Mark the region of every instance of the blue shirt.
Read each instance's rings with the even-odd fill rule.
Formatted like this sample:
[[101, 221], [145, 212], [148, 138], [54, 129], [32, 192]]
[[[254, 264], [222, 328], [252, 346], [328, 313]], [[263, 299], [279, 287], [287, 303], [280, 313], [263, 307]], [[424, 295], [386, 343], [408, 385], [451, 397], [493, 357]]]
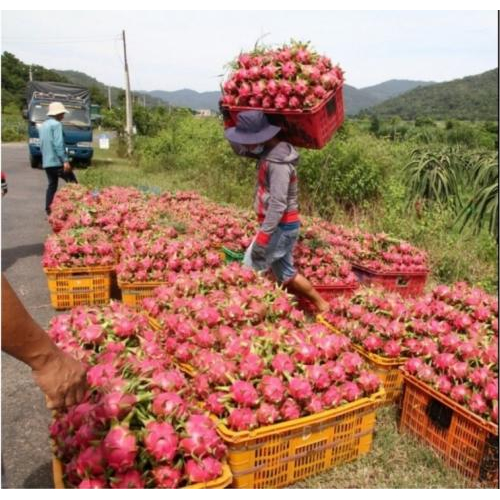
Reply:
[[40, 126], [39, 131], [40, 145], [42, 156], [43, 168], [52, 167], [57, 167], [61, 166], [68, 161], [65, 148], [63, 133], [63, 124], [51, 116]]

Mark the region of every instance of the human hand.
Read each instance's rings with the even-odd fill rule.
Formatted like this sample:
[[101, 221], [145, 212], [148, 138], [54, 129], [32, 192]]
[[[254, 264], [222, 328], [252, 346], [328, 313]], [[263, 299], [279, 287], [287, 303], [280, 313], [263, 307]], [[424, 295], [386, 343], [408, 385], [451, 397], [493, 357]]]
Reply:
[[65, 353], [57, 349], [39, 369], [33, 370], [33, 376], [37, 384], [45, 394], [47, 398], [47, 407], [50, 409], [69, 407], [80, 402], [83, 398], [87, 386], [86, 377], [86, 371], [84, 367], [81, 363]]
[[65, 173], [67, 173], [71, 171], [72, 169], [71, 164], [68, 162], [64, 162], [63, 167]]
[[267, 248], [254, 242], [252, 246], [251, 256], [252, 263], [257, 270], [261, 270], [265, 269], [266, 265], [266, 256], [267, 252]]

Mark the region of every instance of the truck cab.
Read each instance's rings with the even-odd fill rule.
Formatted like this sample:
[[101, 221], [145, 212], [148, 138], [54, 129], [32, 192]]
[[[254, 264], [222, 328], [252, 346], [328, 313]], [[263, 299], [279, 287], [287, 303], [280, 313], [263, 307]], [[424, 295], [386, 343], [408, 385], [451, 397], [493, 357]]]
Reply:
[[89, 166], [93, 155], [92, 138], [92, 127], [89, 94], [88, 90], [82, 87], [58, 82], [29, 82], [25, 115], [28, 121], [28, 138], [30, 163], [33, 168], [42, 167], [42, 161], [38, 129], [47, 118], [48, 105], [52, 102], [62, 102], [68, 112], [62, 121], [65, 144], [70, 161], [74, 164]]

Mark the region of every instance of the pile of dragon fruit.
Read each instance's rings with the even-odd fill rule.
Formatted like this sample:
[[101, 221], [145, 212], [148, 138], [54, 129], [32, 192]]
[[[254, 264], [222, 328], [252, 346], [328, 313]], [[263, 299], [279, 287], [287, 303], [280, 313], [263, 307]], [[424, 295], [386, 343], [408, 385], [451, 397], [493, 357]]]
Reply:
[[406, 325], [410, 318], [410, 312], [407, 303], [398, 294], [386, 292], [380, 288], [365, 288], [358, 291], [351, 297], [339, 296], [330, 301], [331, 309], [323, 315], [326, 321], [338, 330], [348, 336], [353, 342], [362, 347], [368, 352], [390, 358], [398, 358], [405, 355], [409, 352], [406, 346], [407, 336]]
[[115, 265], [116, 259], [115, 248], [107, 235], [99, 229], [91, 227], [81, 227], [77, 229], [71, 229], [50, 235], [45, 242], [42, 263], [43, 267], [47, 268], [68, 267], [85, 267], [106, 266]]
[[82, 402], [63, 413], [58, 413], [50, 427], [50, 435], [55, 445], [56, 455], [63, 463], [66, 486], [80, 488], [174, 488], [211, 481], [221, 476], [226, 447], [217, 433], [214, 422], [201, 411], [187, 378], [171, 364], [171, 359], [157, 342], [155, 333], [149, 329], [147, 317], [121, 304], [113, 303], [103, 308], [80, 307], [67, 314], [54, 318], [48, 333], [62, 349], [83, 361], [88, 367], [87, 377], [89, 388]]
[[223, 104], [229, 106], [246, 106], [254, 108], [273, 109], [290, 109], [299, 110], [312, 108], [324, 100], [330, 92], [343, 85], [343, 72], [338, 65], [333, 65], [330, 59], [315, 52], [305, 43], [294, 42], [284, 45], [275, 50], [266, 50], [258, 49], [248, 53], [242, 53], [232, 64], [233, 71], [223, 85]]
[[306, 232], [304, 237], [300, 238], [294, 249], [294, 263], [300, 273], [310, 281], [314, 285], [341, 287], [352, 286], [357, 284], [357, 279], [352, 270], [351, 264], [337, 252], [335, 248], [311, 237], [311, 232]]
[[450, 287], [443, 285], [436, 287], [431, 294], [415, 300], [411, 308], [411, 320], [409, 326], [414, 335], [406, 341], [410, 357], [404, 365], [408, 372], [486, 420], [498, 421], [498, 300], [479, 289], [460, 282]]
[[382, 233], [374, 235], [368, 233], [364, 233], [359, 237], [362, 249], [355, 257], [355, 262], [360, 265], [376, 272], [395, 272], [424, 273], [428, 272], [427, 256], [425, 252], [420, 250], [405, 242], [391, 238]]

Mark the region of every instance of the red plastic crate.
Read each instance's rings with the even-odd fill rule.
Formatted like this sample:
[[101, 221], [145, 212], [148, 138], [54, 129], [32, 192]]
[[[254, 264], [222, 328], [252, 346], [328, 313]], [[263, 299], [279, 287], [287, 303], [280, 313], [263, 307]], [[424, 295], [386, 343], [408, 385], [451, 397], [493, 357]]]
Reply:
[[[358, 287], [358, 283], [353, 285], [341, 286], [313, 285], [314, 289], [319, 292], [319, 293], [325, 300], [329, 301], [336, 297], [340, 295], [351, 296], [355, 291]], [[305, 312], [312, 313], [316, 311], [313, 305], [308, 299], [301, 297], [297, 296], [297, 300], [299, 308]]]
[[414, 297], [423, 294], [429, 272], [416, 273], [406, 272], [378, 272], [367, 268], [354, 262], [352, 265], [353, 271], [356, 275], [360, 283], [367, 285], [379, 285], [389, 291], [397, 292], [404, 297]]
[[334, 132], [342, 125], [344, 118], [343, 88], [339, 87], [326, 95], [324, 100], [313, 108], [306, 110], [283, 110], [247, 107], [241, 106], [222, 106], [224, 117], [224, 128], [235, 126], [237, 116], [239, 112], [251, 110], [262, 110], [268, 118], [270, 123], [281, 127], [282, 131], [280, 137], [295, 146], [314, 149], [321, 149], [331, 138]]

